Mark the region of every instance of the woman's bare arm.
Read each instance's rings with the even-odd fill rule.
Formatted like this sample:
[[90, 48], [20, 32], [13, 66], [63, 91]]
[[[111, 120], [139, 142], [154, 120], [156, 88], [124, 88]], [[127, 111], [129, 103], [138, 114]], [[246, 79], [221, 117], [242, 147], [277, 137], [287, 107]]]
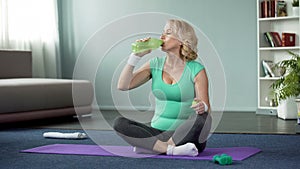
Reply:
[[118, 85], [118, 89], [124, 91], [132, 89], [137, 87], [145, 83], [150, 79], [151, 79], [150, 64], [149, 60], [147, 63], [146, 63], [140, 68], [136, 71], [134, 71], [134, 69], [135, 67], [128, 64], [126, 64], [121, 73], [119, 78]]
[[194, 80], [195, 84], [195, 92], [196, 96], [195, 100], [199, 103], [191, 107], [195, 109], [198, 114], [200, 114], [204, 113], [204, 104], [201, 102], [204, 102], [207, 106], [208, 109], [207, 112], [210, 112], [210, 104], [209, 100], [208, 85], [208, 80], [205, 69], [201, 71], [196, 75], [196, 76]]

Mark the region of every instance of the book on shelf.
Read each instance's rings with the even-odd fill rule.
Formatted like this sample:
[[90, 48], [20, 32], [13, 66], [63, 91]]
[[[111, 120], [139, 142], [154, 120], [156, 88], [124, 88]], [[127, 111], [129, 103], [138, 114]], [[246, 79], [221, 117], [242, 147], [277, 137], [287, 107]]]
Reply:
[[287, 2], [285, 1], [277, 1], [277, 6], [276, 4], [277, 10], [277, 16], [280, 17], [288, 16], [287, 9]]
[[266, 40], [270, 46], [271, 47], [281, 47], [282, 45], [282, 41], [278, 32], [266, 32], [265, 31], [264, 36]]
[[269, 5], [269, 1], [263, 0], [260, 5], [261, 5], [261, 18], [265, 18], [268, 17], [268, 11]]
[[261, 14], [261, 18], [274, 17], [276, 16], [277, 2], [279, 0], [262, 0], [260, 3]]
[[265, 31], [264, 36], [266, 40], [270, 46], [271, 47], [275, 47], [274, 41], [272, 36], [270, 32], [266, 32]]
[[280, 34], [277, 32], [266, 32], [265, 31], [264, 36], [266, 40], [270, 46], [271, 47], [281, 47], [282, 45], [282, 39], [280, 38]]
[[269, 9], [270, 7], [269, 12], [270, 17], [275, 17], [275, 13], [276, 7], [275, 8], [277, 0], [270, 0], [269, 7], [270, 5]]
[[269, 60], [262, 60], [262, 65], [265, 75], [265, 77], [275, 77], [275, 75], [272, 69], [274, 66], [274, 65], [273, 61]]
[[282, 46], [295, 46], [296, 38], [296, 34], [294, 33], [283, 32], [282, 35]]
[[280, 34], [277, 32], [270, 32], [271, 35], [274, 43], [275, 45], [275, 47], [281, 47], [282, 45], [282, 39], [280, 38]]

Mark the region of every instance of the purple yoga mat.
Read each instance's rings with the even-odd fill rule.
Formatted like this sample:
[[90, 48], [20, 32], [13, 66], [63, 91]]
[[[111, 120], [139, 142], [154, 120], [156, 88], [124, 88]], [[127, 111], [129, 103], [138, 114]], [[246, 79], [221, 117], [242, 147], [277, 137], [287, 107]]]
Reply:
[[169, 156], [165, 155], [143, 154], [137, 154], [133, 151], [133, 147], [127, 146], [103, 146], [93, 145], [71, 144], [51, 144], [53, 145], [48, 145], [34, 148], [20, 151], [22, 152], [31, 153], [57, 154], [80, 155], [103, 156], [120, 156], [140, 158], [150, 157], [151, 158], [158, 158], [179, 159], [202, 160], [212, 160], [214, 155], [218, 155], [225, 154], [232, 156], [232, 159], [235, 160], [240, 161], [245, 159], [260, 152], [261, 150], [257, 148], [249, 147], [240, 147], [218, 148], [207, 148], [201, 153], [197, 157], [183, 156]]

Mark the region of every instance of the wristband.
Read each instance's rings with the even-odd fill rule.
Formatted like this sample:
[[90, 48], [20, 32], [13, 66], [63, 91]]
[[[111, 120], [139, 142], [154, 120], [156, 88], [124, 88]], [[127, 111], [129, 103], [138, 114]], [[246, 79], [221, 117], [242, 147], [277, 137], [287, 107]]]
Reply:
[[201, 102], [204, 104], [204, 107], [206, 113], [208, 111], [208, 107], [204, 101]]
[[141, 57], [137, 56], [133, 53], [130, 54], [132, 55], [130, 55], [128, 60], [127, 63], [128, 64], [132, 66], [136, 66], [137, 64], [141, 59]]

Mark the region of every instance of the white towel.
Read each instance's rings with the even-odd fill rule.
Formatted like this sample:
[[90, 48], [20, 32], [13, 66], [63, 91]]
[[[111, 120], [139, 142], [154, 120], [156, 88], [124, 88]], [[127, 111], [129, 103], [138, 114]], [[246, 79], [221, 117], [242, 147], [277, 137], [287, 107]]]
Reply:
[[87, 135], [84, 133], [77, 132], [73, 133], [69, 133], [53, 132], [45, 132], [43, 135], [43, 137], [48, 138], [57, 138], [72, 139], [82, 139], [87, 138]]

